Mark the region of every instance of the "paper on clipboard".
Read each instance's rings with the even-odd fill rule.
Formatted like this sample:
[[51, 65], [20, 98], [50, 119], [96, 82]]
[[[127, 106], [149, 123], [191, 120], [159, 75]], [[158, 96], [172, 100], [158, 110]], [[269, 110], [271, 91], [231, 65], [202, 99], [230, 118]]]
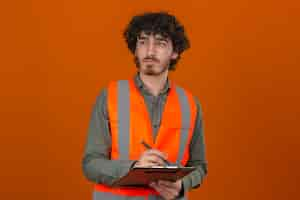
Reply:
[[115, 187], [128, 187], [133, 186], [131, 187], [143, 186], [147, 185], [152, 182], [155, 181], [161, 180], [165, 180], [174, 182], [182, 178], [196, 169], [195, 167], [177, 167], [171, 166], [169, 167], [158, 167], [144, 168], [140, 167], [131, 169], [127, 174], [116, 181], [113, 185]]

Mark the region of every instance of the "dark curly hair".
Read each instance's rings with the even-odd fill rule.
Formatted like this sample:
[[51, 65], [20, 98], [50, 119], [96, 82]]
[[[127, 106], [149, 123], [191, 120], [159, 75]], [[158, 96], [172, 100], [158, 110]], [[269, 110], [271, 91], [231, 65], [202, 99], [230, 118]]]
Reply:
[[175, 70], [175, 66], [180, 58], [180, 54], [184, 51], [190, 47], [190, 43], [187, 37], [183, 26], [178, 21], [175, 16], [171, 15], [166, 12], [148, 12], [141, 15], [134, 16], [126, 28], [123, 34], [128, 46], [129, 50], [134, 54], [136, 47], [137, 39], [140, 35], [142, 31], [151, 34], [160, 34], [164, 37], [170, 38], [174, 49], [174, 51], [178, 53], [178, 57], [170, 62], [169, 70]]

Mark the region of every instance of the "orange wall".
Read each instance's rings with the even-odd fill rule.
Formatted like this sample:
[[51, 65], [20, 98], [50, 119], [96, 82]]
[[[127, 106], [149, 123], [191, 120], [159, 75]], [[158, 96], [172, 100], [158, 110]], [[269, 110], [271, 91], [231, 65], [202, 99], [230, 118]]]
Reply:
[[201, 100], [204, 111], [205, 129], [209, 174], [203, 186], [190, 194], [191, 199], [229, 200], [249, 199], [299, 199], [299, 160], [299, 124], [300, 112], [299, 99], [300, 47], [299, 12], [300, 8], [298, 1], [246, 0], [158, 1], [102, 1], [98, 0], [78, 1], [73, 0], [25, 1], [1, 2], [1, 66], [1, 142], [0, 146], [1, 158], [1, 174], [0, 199], [90, 199], [92, 187], [83, 177], [80, 165], [91, 109], [98, 92], [111, 80], [131, 77], [135, 71], [131, 56], [125, 45], [121, 33], [132, 15], [149, 10], [168, 10], [175, 14], [186, 27], [192, 46], [183, 56], [176, 71], [171, 76], [175, 81], [191, 90]]

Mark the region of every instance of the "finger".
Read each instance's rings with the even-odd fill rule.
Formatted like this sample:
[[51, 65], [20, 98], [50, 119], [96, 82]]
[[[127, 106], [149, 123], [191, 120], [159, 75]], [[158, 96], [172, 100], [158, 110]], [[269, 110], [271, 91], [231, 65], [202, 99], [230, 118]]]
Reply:
[[157, 183], [155, 182], [150, 182], [149, 186], [153, 188], [155, 188], [157, 185]]
[[159, 180], [158, 183], [159, 186], [162, 186], [170, 188], [179, 189], [176, 183], [176, 182], [165, 181], [163, 180]]
[[179, 192], [176, 190], [175, 189], [166, 187], [158, 186], [158, 190], [160, 191], [157, 191], [165, 197], [168, 197], [165, 199], [173, 199], [179, 195]]
[[159, 157], [155, 155], [148, 155], [150, 156], [146, 156], [142, 158], [142, 161], [149, 162], [162, 166], [164, 166], [164, 161]]
[[162, 166], [164, 166], [160, 163], [156, 162], [154, 162], [150, 160], [151, 161], [146, 161], [145, 164], [146, 165], [149, 167]]
[[175, 187], [171, 187], [164, 185], [163, 185], [159, 183], [157, 183], [157, 186], [164, 189], [165, 190], [166, 190], [172, 193], [180, 191], [179, 190], [179, 188]]
[[177, 197], [179, 195], [181, 188], [181, 182], [178, 182], [178, 181], [174, 183], [175, 182], [163, 181], [158, 181], [157, 185], [164, 191], [168, 192], [170, 196], [171, 194], [172, 196], [172, 198]]
[[155, 189], [164, 199], [173, 199], [179, 194], [174, 190], [172, 190], [165, 187], [160, 187], [157, 183], [156, 185], [155, 183], [150, 186]]
[[161, 165], [158, 163], [146, 160], [141, 160], [143, 161], [140, 161], [134, 166], [139, 167], [149, 167], [157, 166]]
[[158, 160], [153, 159], [149, 159], [148, 158], [138, 161], [138, 163], [134, 166], [141, 167], [147, 167], [160, 166], [164, 166], [162, 162]]
[[175, 197], [172, 193], [170, 193], [167, 191], [161, 190], [163, 191], [158, 191], [161, 197], [162, 195], [163, 199], [167, 200], [171, 200], [175, 199], [176, 195]]
[[151, 149], [146, 151], [145, 150], [144, 155], [155, 155], [159, 157], [159, 156], [165, 159], [167, 159], [167, 154], [158, 150], [155, 149]]
[[154, 155], [147, 157], [147, 160], [151, 162], [156, 163], [160, 165], [164, 165], [164, 162], [162, 158]]
[[149, 184], [149, 186], [154, 188], [156, 190], [161, 193], [167, 194], [169, 196], [174, 196], [174, 197], [178, 196], [179, 192], [178, 190], [174, 188], [170, 188], [166, 186], [162, 185], [164, 186], [161, 185], [157, 182], [153, 182]]

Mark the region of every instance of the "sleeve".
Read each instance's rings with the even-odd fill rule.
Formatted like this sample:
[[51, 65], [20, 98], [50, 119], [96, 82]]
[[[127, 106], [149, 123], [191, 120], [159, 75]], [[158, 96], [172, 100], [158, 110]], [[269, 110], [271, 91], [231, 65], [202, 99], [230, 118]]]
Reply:
[[130, 160], [110, 160], [111, 142], [111, 138], [110, 134], [108, 113], [107, 106], [107, 89], [104, 89], [97, 98], [94, 106], [92, 112], [89, 126], [87, 135], [87, 139], [83, 157], [82, 160], [82, 168], [84, 176], [90, 181], [94, 183], [100, 183], [110, 185], [117, 179], [125, 175], [129, 170], [134, 162]]
[[186, 166], [193, 166], [197, 168], [197, 169], [187, 176], [183, 178], [183, 188], [181, 192], [181, 194], [182, 194], [193, 188], [196, 188], [200, 186], [203, 181], [204, 178], [207, 174], [207, 163], [205, 153], [205, 145], [203, 131], [203, 126], [202, 111], [201, 106], [197, 98], [195, 97], [194, 97], [197, 107], [197, 113], [195, 123], [194, 131], [190, 145], [189, 150], [190, 156]]

